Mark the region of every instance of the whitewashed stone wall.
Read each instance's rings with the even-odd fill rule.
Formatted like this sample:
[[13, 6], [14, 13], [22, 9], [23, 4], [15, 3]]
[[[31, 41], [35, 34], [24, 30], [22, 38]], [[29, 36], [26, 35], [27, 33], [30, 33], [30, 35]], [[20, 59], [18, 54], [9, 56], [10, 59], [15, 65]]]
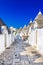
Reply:
[[40, 53], [43, 54], [43, 27], [42, 29], [38, 29], [37, 32], [37, 51], [38, 49]]
[[7, 35], [6, 36], [6, 47], [8, 47], [13, 43], [12, 40], [11, 34]]
[[5, 50], [5, 46], [4, 41], [5, 43], [4, 36], [5, 35], [0, 35], [0, 53], [1, 53]]
[[37, 45], [36, 44], [36, 31], [32, 31], [29, 36], [29, 44], [33, 46]]
[[13, 38], [12, 40], [12, 38], [11, 34], [7, 34], [5, 38], [5, 34], [0, 34], [0, 55], [4, 50], [5, 52], [5, 45], [6, 43], [6, 48], [9, 47], [10, 47], [10, 46], [14, 41], [14, 39], [13, 41], [14, 37]]
[[29, 38], [29, 44], [33, 46], [36, 46], [36, 49], [39, 50], [40, 53], [43, 54], [43, 28], [39, 29], [38, 28], [36, 33], [36, 30], [34, 30], [30, 33]]

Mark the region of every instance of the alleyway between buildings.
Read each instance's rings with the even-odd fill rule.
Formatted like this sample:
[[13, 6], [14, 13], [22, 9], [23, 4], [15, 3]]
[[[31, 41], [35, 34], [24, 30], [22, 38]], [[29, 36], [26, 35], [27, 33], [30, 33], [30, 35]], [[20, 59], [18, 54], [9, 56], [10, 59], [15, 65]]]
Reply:
[[0, 56], [0, 65], [43, 65], [43, 56], [40, 55], [35, 49], [31, 47], [27, 41], [24, 41], [20, 40], [15, 42], [11, 45], [11, 46], [4, 51]]

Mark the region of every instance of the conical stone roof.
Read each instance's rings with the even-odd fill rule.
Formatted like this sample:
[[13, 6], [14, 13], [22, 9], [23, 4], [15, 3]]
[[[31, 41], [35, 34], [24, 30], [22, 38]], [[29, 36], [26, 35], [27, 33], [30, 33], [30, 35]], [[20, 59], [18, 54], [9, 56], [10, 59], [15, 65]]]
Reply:
[[30, 20], [30, 25], [32, 22], [32, 20]]
[[30, 20], [29, 25], [30, 27], [33, 23], [32, 20]]
[[26, 28], [26, 25], [24, 25], [23, 30], [26, 30], [27, 26]]
[[43, 20], [43, 15], [40, 10], [38, 14], [35, 18], [35, 20]]
[[1, 32], [1, 26], [6, 26], [6, 27], [8, 31], [8, 33], [10, 33], [10, 29], [8, 27], [3, 21], [0, 17], [0, 34]]
[[6, 25], [0, 17], [0, 26], [6, 26]]
[[36, 27], [41, 28], [43, 27], [43, 15], [40, 10], [37, 16], [36, 16], [34, 20], [37, 24], [38, 26]]

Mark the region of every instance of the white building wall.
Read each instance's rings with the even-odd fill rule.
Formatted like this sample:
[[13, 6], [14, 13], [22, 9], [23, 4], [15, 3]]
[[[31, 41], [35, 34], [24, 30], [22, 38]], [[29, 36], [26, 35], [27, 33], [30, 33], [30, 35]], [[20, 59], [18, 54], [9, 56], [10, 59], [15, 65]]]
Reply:
[[36, 44], [36, 31], [32, 31], [30, 35], [29, 36], [29, 44], [33, 46], [37, 45]]
[[11, 34], [7, 35], [6, 36], [6, 47], [9, 47], [13, 42], [12, 41]]
[[[5, 38], [5, 34], [0, 34], [0, 55], [2, 52], [5, 51], [5, 50], [7, 47], [10, 47], [10, 46], [13, 42], [11, 34], [7, 34]], [[5, 48], [5, 42], [6, 42], [6, 48]], [[6, 38], [6, 39], [5, 39]]]
[[5, 44], [4, 35], [1, 34], [0, 37], [0, 53], [2, 53], [5, 49], [5, 45], [4, 42]]
[[29, 36], [29, 44], [33, 46], [36, 46], [36, 48], [42, 55], [43, 53], [43, 28], [39, 29], [38, 28], [36, 33], [36, 30], [31, 31], [30, 35]]
[[42, 29], [38, 29], [37, 32], [37, 51], [38, 49], [40, 53], [43, 54], [43, 27]]

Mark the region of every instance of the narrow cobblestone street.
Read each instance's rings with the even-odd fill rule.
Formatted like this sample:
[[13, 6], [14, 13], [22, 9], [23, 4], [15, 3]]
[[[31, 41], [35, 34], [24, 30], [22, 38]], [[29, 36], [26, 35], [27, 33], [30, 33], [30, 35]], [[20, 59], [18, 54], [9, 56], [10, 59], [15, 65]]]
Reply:
[[[0, 55], [0, 65], [43, 65], [43, 57], [33, 48], [29, 45], [30, 44], [21, 40], [18, 41], [20, 42], [17, 41], [13, 43], [10, 47], [11, 48], [6, 49], [5, 52]], [[41, 59], [41, 60], [40, 61], [40, 59]]]

